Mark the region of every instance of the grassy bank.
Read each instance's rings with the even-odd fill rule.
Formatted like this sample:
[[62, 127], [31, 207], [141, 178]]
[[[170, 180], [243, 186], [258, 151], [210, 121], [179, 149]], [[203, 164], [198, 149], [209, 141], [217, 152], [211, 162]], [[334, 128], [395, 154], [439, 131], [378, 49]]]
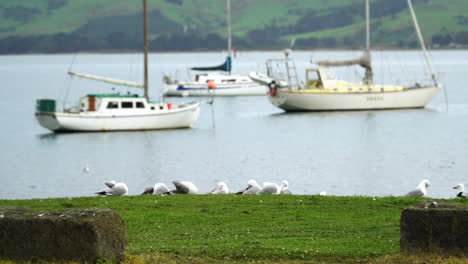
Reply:
[[[387, 197], [383, 198], [361, 197], [284, 196], [195, 195], [197, 196], [140, 196], [118, 197], [95, 197], [23, 200], [0, 200], [0, 206], [20, 206], [40, 210], [60, 210], [70, 208], [87, 208], [94, 207], [109, 208], [118, 212], [124, 220], [128, 230], [129, 244], [127, 251], [129, 255], [129, 262], [138, 263], [164, 262], [173, 263], [212, 263], [227, 262], [238, 263], [262, 261], [267, 262], [296, 263], [304, 263], [311, 260], [315, 263], [345, 263], [381, 261], [376, 263], [399, 263], [399, 259], [409, 259], [399, 254], [399, 217], [402, 209], [417, 202], [420, 198]], [[434, 263], [463, 263], [464, 259], [455, 259], [445, 262], [431, 262]], [[467, 200], [451, 200], [468, 204]]]

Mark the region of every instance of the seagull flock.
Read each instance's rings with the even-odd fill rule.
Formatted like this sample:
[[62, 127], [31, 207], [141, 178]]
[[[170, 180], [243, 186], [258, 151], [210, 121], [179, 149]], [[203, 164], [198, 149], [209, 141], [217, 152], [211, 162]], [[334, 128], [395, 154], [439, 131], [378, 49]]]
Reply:
[[[163, 183], [157, 183], [152, 187], [145, 188], [142, 195], [148, 194], [161, 195], [184, 194], [199, 194], [198, 189], [192, 182], [175, 180], [171, 181], [176, 189], [171, 190]], [[265, 182], [262, 187], [254, 180], [249, 180], [246, 188], [242, 189], [234, 194], [293, 194], [288, 190], [289, 182], [285, 180], [281, 183], [281, 187], [276, 184], [277, 183]], [[128, 194], [128, 188], [125, 183], [119, 182], [112, 181], [104, 183], [108, 188], [99, 192], [94, 193], [103, 196], [122, 196]], [[217, 185], [209, 194], [230, 194], [227, 184], [223, 182], [219, 182]]]
[[[245, 188], [233, 194], [249, 194], [253, 195], [268, 194], [293, 194], [289, 189], [289, 184], [287, 180], [282, 181], [281, 186], [275, 183], [265, 181], [261, 187], [255, 180], [251, 179], [248, 182]], [[199, 194], [198, 189], [192, 182], [175, 180], [171, 181], [176, 189], [171, 190], [163, 183], [157, 183], [152, 187], [145, 188], [142, 195], [152, 194], [153, 195], [193, 194]], [[99, 192], [94, 193], [103, 196], [122, 196], [128, 194], [128, 188], [126, 184], [121, 182], [110, 181], [104, 183], [108, 188]], [[430, 185], [430, 183], [427, 179], [423, 179], [415, 189], [407, 193], [405, 196], [410, 197], [425, 197], [427, 194], [427, 189]], [[223, 182], [219, 182], [215, 188], [207, 194], [230, 194], [227, 184]], [[452, 188], [458, 191], [457, 197], [464, 198], [468, 198], [468, 196], [465, 192], [463, 183]], [[325, 191], [322, 191], [319, 195], [323, 196], [327, 195]]]

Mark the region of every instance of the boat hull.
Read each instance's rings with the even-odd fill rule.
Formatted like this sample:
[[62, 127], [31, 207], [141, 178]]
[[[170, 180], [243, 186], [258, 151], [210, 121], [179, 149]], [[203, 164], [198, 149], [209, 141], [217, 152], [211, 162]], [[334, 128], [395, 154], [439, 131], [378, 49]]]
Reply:
[[333, 111], [356, 110], [390, 109], [421, 108], [425, 107], [443, 86], [433, 86], [429, 87], [412, 88], [400, 91], [384, 92], [378, 93], [374, 92], [370, 93], [308, 93], [296, 92], [293, 90], [279, 89], [275, 96], [269, 95], [269, 99], [272, 104], [286, 111]]
[[55, 132], [93, 132], [116, 131], [149, 130], [185, 128], [189, 128], [197, 121], [200, 110], [200, 103], [197, 102], [180, 108], [173, 109], [166, 111], [151, 112], [146, 114], [130, 115], [121, 115], [117, 116], [111, 115], [102, 115], [98, 113], [86, 112], [78, 112], [74, 113], [64, 112], [37, 112], [36, 117], [41, 126]]
[[224, 85], [219, 85], [214, 89], [208, 89], [206, 85], [194, 84], [186, 83], [188, 84], [165, 84], [163, 88], [164, 95], [169, 96], [251, 96], [258, 96], [267, 94], [267, 87], [253, 82], [251, 83], [242, 84]]

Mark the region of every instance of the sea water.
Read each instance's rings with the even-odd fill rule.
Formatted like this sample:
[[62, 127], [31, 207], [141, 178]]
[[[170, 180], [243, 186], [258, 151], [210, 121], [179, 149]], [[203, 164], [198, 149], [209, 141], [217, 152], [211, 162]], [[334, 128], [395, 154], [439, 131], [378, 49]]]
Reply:
[[[89, 93], [142, 93], [139, 89], [119, 87], [76, 78], [70, 79], [66, 74], [69, 70], [127, 80], [142, 81], [142, 56], [138, 54], [80, 54], [0, 56], [0, 110], [1, 114], [0, 199], [16, 199], [89, 196], [105, 188], [103, 181], [114, 180], [124, 182], [129, 186], [129, 195], [138, 195], [147, 187], [161, 181], [171, 187], [171, 181], [176, 179], [191, 181], [196, 184], [202, 194], [208, 192], [220, 181], [226, 182], [232, 192], [243, 189], [251, 178], [260, 183], [289, 181], [290, 189], [294, 194], [317, 194], [322, 191], [332, 195], [400, 196], [415, 188], [422, 179], [430, 179], [429, 196], [437, 198], [451, 198], [457, 193], [450, 188], [459, 183], [468, 184], [468, 84], [468, 51], [435, 51], [430, 54], [439, 79], [445, 86], [446, 97], [442, 90], [425, 109], [412, 110], [286, 113], [270, 104], [266, 96], [216, 98], [213, 105], [203, 104], [199, 120], [192, 129], [133, 132], [84, 133], [55, 134], [39, 126], [34, 117], [35, 100], [41, 98], [58, 98], [58, 106], [72, 106], [78, 102], [79, 97]], [[427, 82], [430, 78], [421, 53], [414, 51], [380, 51], [372, 53], [375, 83], [396, 84], [410, 84]], [[154, 53], [150, 55], [150, 95], [154, 101], [160, 100], [160, 89], [164, 73], [180, 80], [188, 79], [188, 67], [220, 65], [225, 59], [225, 52], [212, 53]], [[356, 51], [305, 51], [292, 53], [300, 79], [304, 78], [305, 68], [322, 59], [349, 59], [361, 55]], [[244, 74], [250, 71], [265, 71], [265, 60], [273, 58], [283, 58], [282, 52], [238, 52], [233, 61], [234, 72]], [[362, 79], [363, 70], [356, 67], [336, 68], [339, 77], [351, 81]], [[194, 98], [165, 98], [170, 103], [206, 99]]]

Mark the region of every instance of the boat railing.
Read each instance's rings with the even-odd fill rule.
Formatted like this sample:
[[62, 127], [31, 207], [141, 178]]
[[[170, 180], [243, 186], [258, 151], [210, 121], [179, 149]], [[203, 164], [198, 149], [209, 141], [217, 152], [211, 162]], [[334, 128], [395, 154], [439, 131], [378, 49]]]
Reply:
[[267, 76], [277, 81], [287, 83], [287, 89], [300, 89], [300, 86], [297, 73], [296, 67], [294, 61], [288, 58], [282, 59], [271, 59], [267, 60], [266, 64], [267, 72]]
[[60, 103], [62, 106], [63, 112], [70, 113], [75, 113], [80, 112], [80, 108], [79, 107], [76, 103], [77, 102], [65, 101], [60, 100], [56, 102]]

